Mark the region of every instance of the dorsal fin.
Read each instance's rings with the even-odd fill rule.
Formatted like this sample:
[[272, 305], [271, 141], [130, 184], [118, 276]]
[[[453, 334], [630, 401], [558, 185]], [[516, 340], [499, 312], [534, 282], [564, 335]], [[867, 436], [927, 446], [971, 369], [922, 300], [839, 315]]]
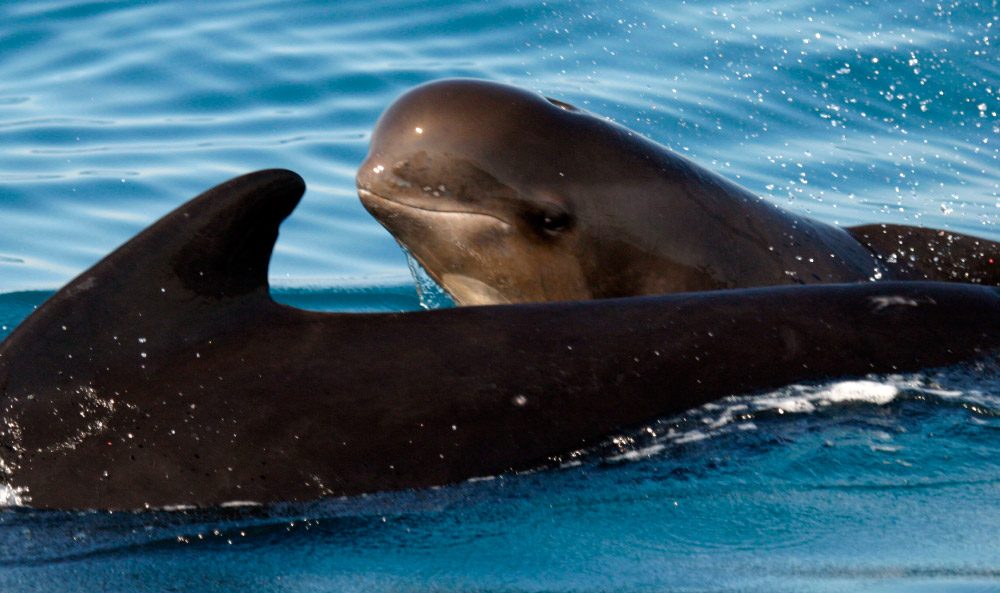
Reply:
[[902, 225], [874, 224], [846, 228], [853, 237], [879, 257], [893, 272], [897, 279], [976, 283], [996, 286], [1000, 285], [1000, 244], [992, 241], [955, 232]]
[[266, 170], [237, 177], [209, 190], [171, 212], [70, 282], [16, 328], [9, 338], [0, 345], [0, 387], [5, 383], [5, 366], [22, 360], [39, 363], [16, 363], [25, 385], [42, 386], [58, 379], [44, 375], [57, 367], [67, 388], [74, 385], [73, 378], [89, 368], [111, 368], [123, 344], [142, 345], [145, 369], [154, 369], [157, 348], [170, 344], [166, 340], [144, 344], [146, 337], [173, 335], [175, 339], [197, 340], [199, 335], [220, 332], [218, 325], [232, 322], [239, 307], [250, 306], [257, 313], [273, 304], [268, 293], [267, 275], [269, 260], [281, 221], [291, 213], [304, 193], [304, 181], [295, 173], [283, 170]]
[[280, 223], [294, 210], [305, 190], [304, 181], [294, 172], [283, 170], [267, 170], [238, 177], [208, 191], [167, 218], [180, 217], [197, 225], [189, 242], [173, 256], [173, 268], [178, 277], [196, 293], [208, 296], [232, 296], [267, 288], [268, 267]]
[[280, 224], [294, 209], [304, 192], [305, 185], [301, 177], [291, 171], [275, 169], [250, 173], [225, 182], [205, 192], [171, 212], [100, 262], [66, 288], [72, 291], [73, 285], [110, 272], [120, 281], [125, 277], [147, 276], [142, 282], [170, 282], [171, 276], [185, 288], [200, 296], [221, 298], [267, 290], [268, 265]]

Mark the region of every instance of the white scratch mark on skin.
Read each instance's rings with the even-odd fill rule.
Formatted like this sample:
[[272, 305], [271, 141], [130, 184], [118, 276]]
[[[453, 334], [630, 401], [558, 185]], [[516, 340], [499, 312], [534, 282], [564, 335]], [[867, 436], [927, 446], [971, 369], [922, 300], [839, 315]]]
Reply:
[[934, 300], [930, 298], [919, 300], [907, 297], [896, 295], [879, 296], [869, 297], [869, 301], [874, 305], [874, 311], [877, 312], [892, 306], [907, 306], [916, 307], [922, 304], [936, 304]]

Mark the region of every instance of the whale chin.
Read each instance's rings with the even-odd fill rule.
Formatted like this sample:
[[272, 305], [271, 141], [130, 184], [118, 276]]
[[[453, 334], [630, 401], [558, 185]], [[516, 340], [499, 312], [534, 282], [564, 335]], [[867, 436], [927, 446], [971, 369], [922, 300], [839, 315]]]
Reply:
[[461, 274], [446, 273], [442, 275], [441, 284], [459, 305], [466, 306], [501, 304], [510, 304], [514, 302], [495, 288], [477, 279]]

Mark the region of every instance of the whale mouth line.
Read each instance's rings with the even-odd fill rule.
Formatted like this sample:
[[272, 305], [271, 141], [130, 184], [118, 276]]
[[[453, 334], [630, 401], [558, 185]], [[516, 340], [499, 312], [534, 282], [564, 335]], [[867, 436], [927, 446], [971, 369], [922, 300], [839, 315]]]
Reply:
[[366, 189], [359, 188], [358, 193], [364, 202], [366, 200], [375, 203], [403, 209], [417, 210], [438, 215], [452, 215], [488, 218], [500, 223], [503, 227], [508, 229], [512, 227], [510, 223], [493, 214], [481, 211], [465, 210], [441, 209], [424, 206], [389, 198]]

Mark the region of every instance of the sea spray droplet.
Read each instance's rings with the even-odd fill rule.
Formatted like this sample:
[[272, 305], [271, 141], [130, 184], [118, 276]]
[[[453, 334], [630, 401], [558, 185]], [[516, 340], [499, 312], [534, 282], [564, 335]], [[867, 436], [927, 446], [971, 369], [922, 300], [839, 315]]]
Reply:
[[421, 307], [428, 310], [455, 307], [454, 302], [451, 298], [429, 275], [423, 267], [407, 249], [403, 248], [411, 274], [416, 282], [416, 288]]

